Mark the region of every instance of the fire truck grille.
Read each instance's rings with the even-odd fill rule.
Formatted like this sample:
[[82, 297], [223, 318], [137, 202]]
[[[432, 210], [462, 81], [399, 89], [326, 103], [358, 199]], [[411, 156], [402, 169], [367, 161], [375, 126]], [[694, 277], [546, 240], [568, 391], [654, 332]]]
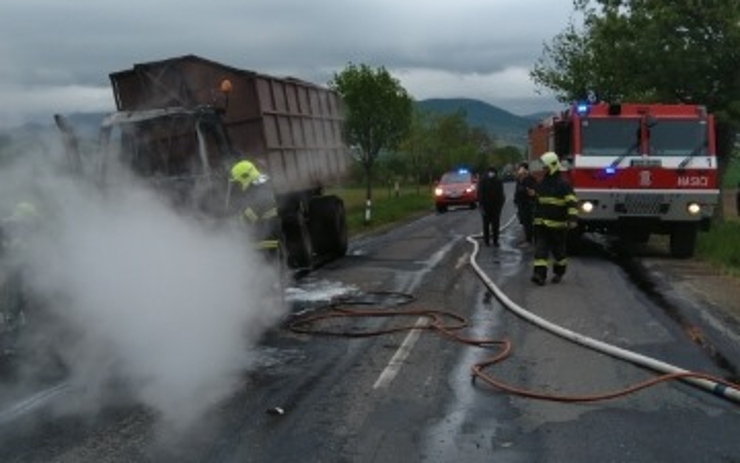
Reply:
[[662, 195], [644, 195], [639, 194], [635, 195], [628, 195], [623, 204], [617, 204], [617, 211], [620, 212], [632, 215], [656, 215], [664, 211], [664, 208], [662, 207], [663, 199]]

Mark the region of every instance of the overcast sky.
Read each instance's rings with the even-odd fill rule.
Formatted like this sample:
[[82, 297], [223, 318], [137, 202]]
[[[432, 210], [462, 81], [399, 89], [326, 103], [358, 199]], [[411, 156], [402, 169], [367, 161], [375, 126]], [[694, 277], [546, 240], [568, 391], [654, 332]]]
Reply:
[[30, 118], [50, 118], [50, 114], [113, 110], [113, 100], [107, 74], [129, 68], [135, 64], [193, 53], [224, 64], [277, 76], [291, 76], [324, 85], [349, 63], [385, 66], [415, 99], [465, 97], [479, 99], [520, 115], [561, 107], [546, 89], [540, 96], [528, 75], [544, 45], [565, 28], [574, 11], [571, 0], [111, 0], [1, 0], [0, 13], [0, 127], [9, 127]]

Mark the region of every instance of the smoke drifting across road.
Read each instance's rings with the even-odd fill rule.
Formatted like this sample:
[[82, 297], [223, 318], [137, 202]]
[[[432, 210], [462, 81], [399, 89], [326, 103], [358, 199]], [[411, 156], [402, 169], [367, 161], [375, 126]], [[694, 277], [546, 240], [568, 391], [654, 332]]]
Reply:
[[1, 209], [8, 211], [13, 201], [34, 200], [41, 215], [41, 232], [24, 258], [31, 290], [62, 328], [47, 326], [42, 330], [46, 338], [59, 336], [51, 342], [70, 370], [71, 382], [87, 391], [84, 400], [74, 402], [65, 412], [94, 412], [104, 406], [110, 384], [124, 385], [136, 400], [152, 408], [167, 423], [184, 428], [232, 391], [240, 374], [250, 363], [250, 351], [265, 331], [282, 319], [285, 310], [272, 293], [277, 271], [266, 264], [252, 250], [243, 234], [212, 226], [174, 212], [162, 199], [133, 179], [123, 182], [127, 175], [120, 171], [115, 188], [103, 191], [78, 177], [62, 175], [53, 165], [54, 149], [39, 162], [14, 162], [0, 170]]

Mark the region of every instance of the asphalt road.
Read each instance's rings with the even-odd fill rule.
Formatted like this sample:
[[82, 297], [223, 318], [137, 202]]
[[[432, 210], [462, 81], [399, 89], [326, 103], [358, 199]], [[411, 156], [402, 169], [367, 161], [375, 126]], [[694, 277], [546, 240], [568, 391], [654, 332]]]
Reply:
[[[671, 276], [640, 257], [621, 257], [598, 245], [588, 245], [571, 258], [568, 274], [560, 285], [534, 286], [530, 281], [531, 249], [517, 247], [521, 231], [514, 221], [503, 232], [501, 248], [476, 248], [473, 237], [479, 233], [479, 216], [476, 210], [459, 209], [443, 214], [432, 214], [386, 232], [352, 241], [348, 257], [323, 266], [291, 287], [292, 315], [267, 333], [254, 349], [257, 360], [243, 371], [231, 393], [185, 430], [161, 423], [156, 413], [127, 399], [126, 393], [97, 413], [54, 415], [52, 404], [62, 402], [74, 407], [80, 394], [62, 381], [41, 381], [30, 390], [0, 388], [0, 461], [7, 462], [403, 462], [575, 462], [736, 461], [740, 453], [739, 404], [676, 380], [605, 400], [577, 402], [535, 399], [501, 391], [471, 376], [471, 366], [500, 352], [500, 344], [478, 347], [430, 329], [429, 313], [440, 314], [446, 327], [464, 318], [469, 327], [453, 332], [466, 339], [508, 341], [513, 349], [508, 359], [484, 371], [523, 391], [574, 398], [616, 392], [658, 375], [651, 370], [563, 339], [519, 316], [494, 296], [475, 266], [517, 307], [569, 331], [685, 369], [735, 379], [740, 361], [739, 327], [727, 318], [705, 316], [713, 309], [676, 288]], [[351, 317], [344, 313], [300, 327], [334, 334], [295, 332], [293, 322], [327, 313], [332, 308], [391, 313], [404, 310], [408, 315]], [[505, 221], [514, 215], [509, 203], [503, 215]], [[398, 332], [373, 334], [395, 326]]]

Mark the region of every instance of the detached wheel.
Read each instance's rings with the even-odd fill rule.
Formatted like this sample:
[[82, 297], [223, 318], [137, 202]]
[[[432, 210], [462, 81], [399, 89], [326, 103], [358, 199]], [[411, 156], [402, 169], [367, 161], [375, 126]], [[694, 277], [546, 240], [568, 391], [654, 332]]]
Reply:
[[309, 204], [309, 228], [313, 247], [317, 254], [325, 257], [334, 258], [345, 256], [348, 245], [348, 234], [344, 204], [342, 200], [336, 196], [314, 197]]

